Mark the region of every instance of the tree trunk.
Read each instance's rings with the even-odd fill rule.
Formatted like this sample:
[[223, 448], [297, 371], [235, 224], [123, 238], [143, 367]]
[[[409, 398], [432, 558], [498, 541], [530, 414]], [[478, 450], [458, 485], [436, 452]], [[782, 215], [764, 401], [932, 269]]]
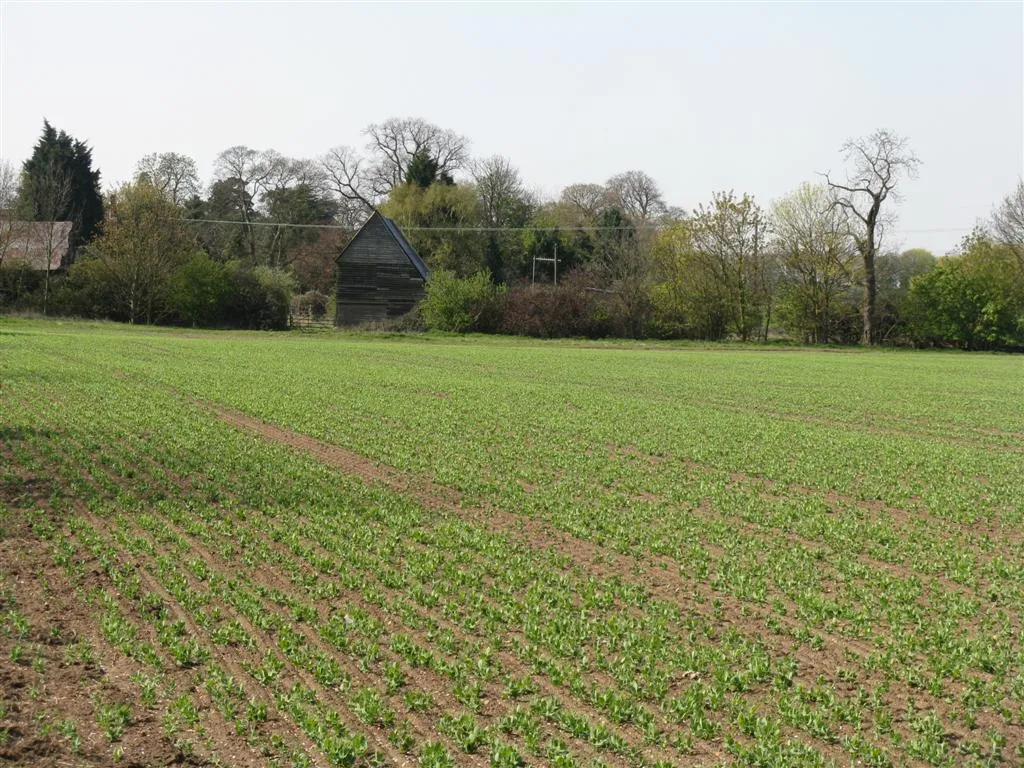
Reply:
[[869, 241], [864, 256], [865, 275], [862, 311], [863, 323], [862, 344], [869, 347], [875, 343], [876, 286], [874, 243]]

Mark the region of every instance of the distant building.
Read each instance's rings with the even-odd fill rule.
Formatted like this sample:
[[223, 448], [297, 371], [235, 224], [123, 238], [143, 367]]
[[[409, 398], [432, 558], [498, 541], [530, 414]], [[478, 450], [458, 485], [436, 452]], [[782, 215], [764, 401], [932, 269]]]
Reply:
[[350, 325], [400, 316], [410, 311], [423, 297], [429, 270], [394, 222], [375, 211], [337, 257], [337, 296], [336, 325]]
[[70, 237], [73, 224], [67, 221], [49, 222], [20, 221], [15, 220], [0, 220], [0, 255], [4, 267], [20, 266], [42, 272], [46, 272], [49, 264], [49, 271], [56, 271], [65, 266], [70, 248]]

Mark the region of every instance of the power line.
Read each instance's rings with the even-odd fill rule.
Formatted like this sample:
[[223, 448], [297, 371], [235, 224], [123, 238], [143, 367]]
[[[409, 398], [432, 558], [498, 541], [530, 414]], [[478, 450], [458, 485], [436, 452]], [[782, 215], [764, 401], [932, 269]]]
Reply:
[[[401, 231], [424, 232], [552, 232], [556, 231], [571, 232], [656, 230], [668, 228], [671, 224], [628, 224], [619, 226], [584, 225], [578, 226], [402, 226]], [[232, 224], [238, 226], [288, 226], [298, 229], [338, 229], [350, 232], [356, 228], [339, 224], [292, 224], [285, 221], [241, 221], [230, 219], [180, 219], [189, 224]], [[969, 226], [948, 226], [944, 227], [928, 227], [921, 229], [889, 229], [892, 234], [920, 234], [930, 232], [969, 232], [975, 227]]]
[[[668, 226], [664, 224], [651, 224], [647, 225], [593, 226], [508, 227], [437, 227], [401, 226], [402, 231], [474, 232], [482, 233], [510, 231], [633, 231], [640, 229], [658, 230]], [[284, 227], [354, 231], [352, 227], [334, 224], [299, 224], [280, 222], [225, 220], [218, 220], [187, 218], [180, 220], [189, 223], [228, 224], [233, 225], [275, 227]]]

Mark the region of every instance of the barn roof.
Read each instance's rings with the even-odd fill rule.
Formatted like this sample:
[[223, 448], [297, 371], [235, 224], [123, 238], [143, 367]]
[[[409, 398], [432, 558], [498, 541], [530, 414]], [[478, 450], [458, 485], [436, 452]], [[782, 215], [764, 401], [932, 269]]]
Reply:
[[348, 248], [355, 242], [359, 235], [370, 223], [375, 217], [379, 217], [385, 227], [400, 249], [409, 260], [425, 282], [429, 277], [429, 269], [395, 223], [375, 209], [373, 213], [356, 233], [338, 256], [339, 260]]
[[381, 216], [385, 225], [400, 247], [420, 274], [423, 279], [427, 280], [429, 276], [429, 270], [418, 254], [394, 222], [386, 217]]
[[61, 267], [70, 245], [69, 241], [73, 223], [68, 221], [44, 222], [9, 220], [0, 220], [0, 241], [7, 243], [4, 258], [5, 264], [25, 266], [40, 271], [46, 271], [48, 258], [50, 271]]

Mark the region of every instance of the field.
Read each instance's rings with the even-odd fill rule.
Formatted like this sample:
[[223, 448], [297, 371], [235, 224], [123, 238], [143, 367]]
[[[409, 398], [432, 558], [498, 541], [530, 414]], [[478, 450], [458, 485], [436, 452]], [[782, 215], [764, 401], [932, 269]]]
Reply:
[[464, 338], [401, 338], [135, 330], [120, 326], [0, 320], [0, 758], [29, 765], [206, 765], [615, 766], [1020, 765], [1024, 752], [1024, 358], [1008, 356], [884, 351], [554, 343]]

